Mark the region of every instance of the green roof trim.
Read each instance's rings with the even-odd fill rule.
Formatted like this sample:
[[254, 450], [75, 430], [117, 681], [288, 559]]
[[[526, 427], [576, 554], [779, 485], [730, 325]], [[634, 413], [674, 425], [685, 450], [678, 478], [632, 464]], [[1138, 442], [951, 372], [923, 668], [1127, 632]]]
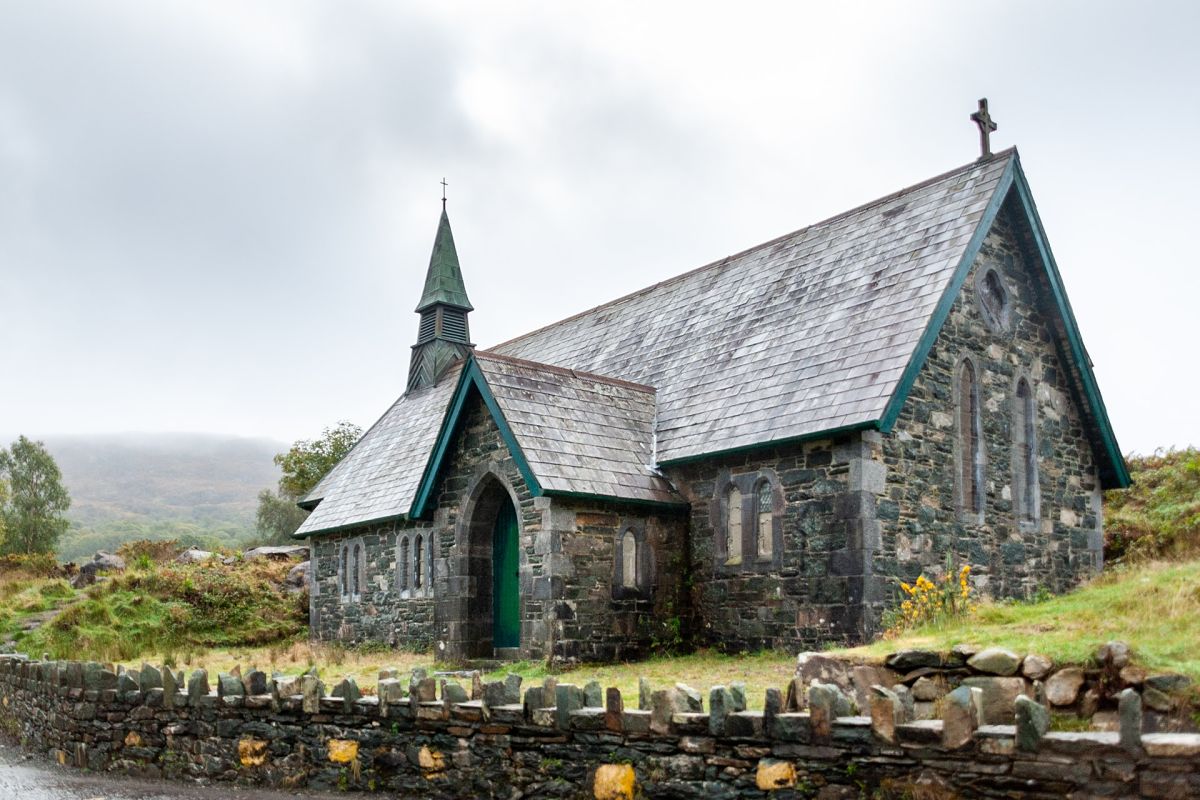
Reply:
[[448, 452], [467, 400], [472, 391], [478, 392], [492, 417], [532, 496], [536, 497], [543, 494], [542, 488], [532, 471], [511, 429], [484, 378], [475, 358], [472, 354], [467, 359], [451, 400], [449, 408], [443, 419], [431, 456], [427, 463], [408, 514], [408, 519], [418, 519], [424, 515], [433, 496], [439, 471]]
[[456, 307], [469, 311], [473, 310], [467, 295], [447, 213], [443, 207], [440, 218], [422, 295], [415, 312], [420, 313], [435, 305], [442, 304]]
[[715, 451], [706, 452], [660, 462], [659, 466], [675, 466], [729, 456], [760, 452], [767, 449], [823, 439], [831, 439], [845, 434], [866, 430], [879, 430], [879, 421], [869, 421], [832, 428], [824, 429], [796, 436], [761, 442]]
[[891, 431], [926, 360], [964, 284], [978, 254], [1010, 191], [1015, 191], [1034, 239], [1057, 308], [1062, 318], [1070, 356], [1075, 363], [1082, 379], [1084, 395], [1099, 431], [1103, 451], [1108, 460], [1112, 487], [1125, 488], [1131, 484], [1128, 468], [1120, 451], [1092, 369], [1081, 339], [1076, 321], [1062, 285], [1061, 277], [1051, 252], [1016, 151], [1012, 150], [1008, 163], [951, 280], [919, 342], [885, 411], [878, 423], [878, 429], [885, 433]]

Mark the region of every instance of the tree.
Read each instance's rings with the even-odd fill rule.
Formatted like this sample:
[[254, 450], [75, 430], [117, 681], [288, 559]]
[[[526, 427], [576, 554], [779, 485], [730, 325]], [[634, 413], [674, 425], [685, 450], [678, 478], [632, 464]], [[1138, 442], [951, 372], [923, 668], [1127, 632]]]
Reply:
[[307, 512], [296, 506], [296, 502], [313, 489], [320, 481], [349, 451], [362, 435], [362, 428], [342, 420], [332, 428], [325, 428], [319, 438], [312, 440], [297, 440], [286, 453], [277, 454], [273, 461], [283, 470], [276, 492], [266, 489], [259, 493], [256, 525], [258, 532], [271, 541], [287, 541], [307, 516]]
[[61, 473], [53, 458], [42, 443], [21, 436], [6, 450], [0, 450], [0, 476], [8, 485], [8, 497], [1, 508], [5, 533], [2, 547], [4, 552], [21, 554], [52, 552], [69, 523], [64, 515], [70, 504], [70, 497], [62, 482]]

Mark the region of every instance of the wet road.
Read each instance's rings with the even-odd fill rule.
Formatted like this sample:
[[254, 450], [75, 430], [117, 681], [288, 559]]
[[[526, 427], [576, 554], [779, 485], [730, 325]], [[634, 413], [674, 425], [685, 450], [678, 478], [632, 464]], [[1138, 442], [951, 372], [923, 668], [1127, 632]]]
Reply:
[[225, 798], [243, 798], [247, 800], [283, 800], [287, 798], [305, 798], [309, 800], [345, 800], [346, 794], [290, 792], [242, 788], [226, 784], [200, 785], [178, 782], [142, 780], [91, 773], [72, 768], [65, 768], [37, 757], [30, 757], [18, 748], [0, 745], [0, 798], [16, 800], [217, 800]]

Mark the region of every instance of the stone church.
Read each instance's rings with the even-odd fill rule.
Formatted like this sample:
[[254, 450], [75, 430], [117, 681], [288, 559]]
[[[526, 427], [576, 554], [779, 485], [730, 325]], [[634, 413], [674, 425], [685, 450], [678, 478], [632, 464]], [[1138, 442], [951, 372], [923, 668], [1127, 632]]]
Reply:
[[898, 192], [482, 351], [471, 344], [468, 297], [444, 207], [420, 301], [407, 389], [301, 504], [312, 512], [296, 535], [312, 538], [311, 625], [316, 638], [434, 648], [441, 658], [624, 659], [681, 641], [730, 649], [803, 649], [869, 638], [896, 597], [898, 581], [969, 563], [979, 591], [999, 598], [1062, 590], [1102, 567], [1101, 491], [1130, 483], [1089, 360], [1016, 151], [987, 153], [981, 159]]

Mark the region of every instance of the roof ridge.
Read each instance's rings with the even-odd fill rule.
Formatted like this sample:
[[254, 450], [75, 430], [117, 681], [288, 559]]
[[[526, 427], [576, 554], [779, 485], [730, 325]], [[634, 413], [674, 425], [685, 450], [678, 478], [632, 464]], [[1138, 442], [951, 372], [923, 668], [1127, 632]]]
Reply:
[[473, 354], [478, 358], [508, 363], [519, 366], [523, 366], [597, 382], [610, 384], [643, 392], [653, 394], [657, 392], [655, 387], [630, 381], [624, 379], [556, 366], [487, 351], [477, 351]]
[[777, 237], [676, 275], [542, 326], [491, 346], [485, 351], [494, 355], [495, 350], [533, 336], [555, 327], [599, 311], [710, 269], [715, 269], [755, 251], [766, 248], [810, 230], [830, 223], [880, 204], [885, 203], [949, 178], [959, 173], [1017, 154], [1017, 148], [1013, 146], [993, 154], [989, 157], [978, 159], [904, 188]]

